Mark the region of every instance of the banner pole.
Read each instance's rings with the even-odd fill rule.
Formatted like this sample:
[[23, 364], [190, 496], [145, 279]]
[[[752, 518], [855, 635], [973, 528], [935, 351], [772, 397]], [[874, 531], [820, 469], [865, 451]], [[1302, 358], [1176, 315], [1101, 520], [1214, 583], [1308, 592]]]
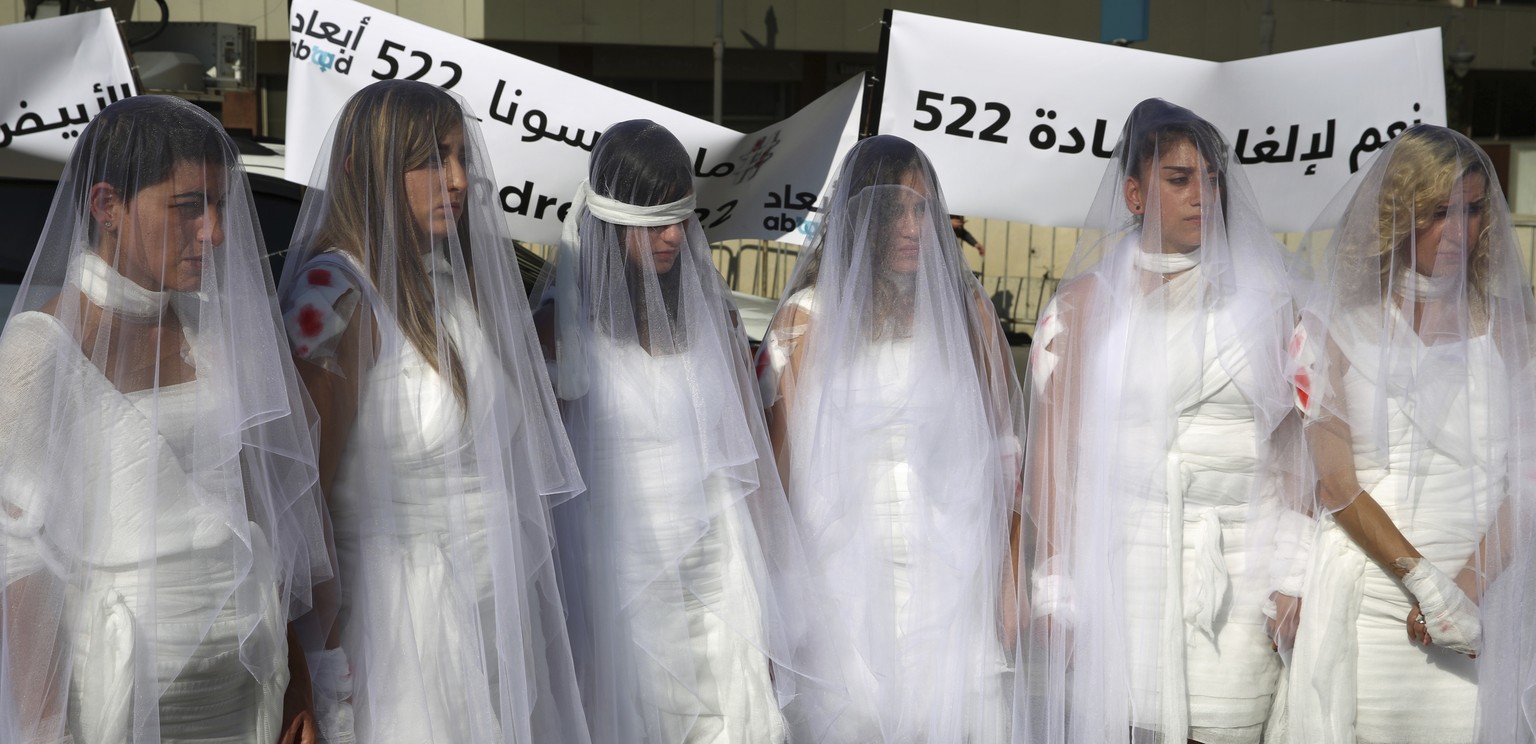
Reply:
[[878, 133], [880, 121], [881, 109], [890, 43], [890, 35], [893, 13], [892, 8], [886, 8], [883, 12], [877, 65], [874, 73], [866, 77], [859, 129], [859, 140], [871, 137]]
[[724, 48], [723, 25], [723, 14], [724, 0], [717, 0], [716, 4], [715, 35], [713, 42], [713, 123], [722, 125], [723, 117], [723, 62]]
[[133, 54], [132, 49], [126, 34], [125, 24], [132, 19], [124, 18], [118, 18], [115, 6], [107, 9], [112, 14], [114, 21], [113, 25], [116, 30], [124, 54], [127, 60], [132, 83], [134, 87], [135, 95], [143, 95], [147, 93], [140, 74], [139, 66]]

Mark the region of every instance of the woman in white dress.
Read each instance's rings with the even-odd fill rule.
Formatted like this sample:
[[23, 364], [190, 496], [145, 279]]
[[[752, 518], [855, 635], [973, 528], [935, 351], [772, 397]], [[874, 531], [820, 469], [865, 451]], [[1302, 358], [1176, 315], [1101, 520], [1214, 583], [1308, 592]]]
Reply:
[[1126, 123], [1066, 277], [1037, 325], [1029, 374], [1032, 397], [1025, 484], [1033, 528], [1020, 573], [1030, 576], [1017, 689], [1022, 742], [1260, 742], [1282, 667], [1266, 631], [1265, 603], [1286, 577], [1274, 575], [1269, 558], [1278, 525], [1301, 534], [1310, 522], [1293, 508], [1301, 461], [1283, 361], [1293, 317], [1282, 251], [1265, 226], [1240, 167], [1216, 128], [1190, 111], [1155, 98], [1138, 103]]
[[556, 579], [548, 512], [554, 500], [581, 488], [549, 388], [477, 120], [454, 95], [422, 83], [386, 80], [358, 92], [344, 105], [316, 165], [279, 290], [294, 356], [321, 418], [320, 471], [338, 552], [339, 615], [331, 633], [312, 648], [322, 728], [331, 737], [373, 743], [586, 742]]
[[574, 198], [538, 321], [553, 355], [557, 392], [564, 402], [566, 423], [589, 493], [555, 511], [579, 677], [595, 742], [669, 744], [777, 744], [786, 738], [779, 700], [792, 694], [789, 656], [800, 621], [794, 593], [803, 588], [803, 565], [768, 442], [744, 333], [694, 210], [693, 182], [688, 154], [673, 134], [651, 121], [633, 120], [609, 126], [594, 148], [589, 174]]
[[233, 144], [212, 117], [178, 98], [134, 97], [107, 107], [81, 134], [59, 185], [48, 222], [0, 342], [0, 635], [0, 741], [95, 744], [315, 742], [301, 653], [289, 656], [287, 622], [309, 608], [313, 583], [329, 576], [330, 566], [316, 491], [316, 458], [299, 382], [284, 349], [273, 289], [249, 191]]
[[1530, 711], [1528, 690], [1513, 687], [1516, 673], [1484, 679], [1485, 659], [1510, 670], [1526, 666], [1531, 647], [1517, 589], [1500, 580], [1509, 558], [1528, 548], [1536, 411], [1532, 370], [1536, 324], [1531, 287], [1492, 165], [1478, 146], [1451, 130], [1425, 125], [1411, 128], [1392, 141], [1325, 212], [1304, 250], [1299, 272], [1308, 290], [1294, 347], [1298, 398], [1316, 465], [1319, 529], [1312, 551], [1290, 686], [1292, 741], [1450, 744], [1475, 741], [1481, 688], [1489, 685], [1487, 741], [1518, 741], [1507, 726]]
[[858, 143], [844, 160], [816, 235], [802, 256], [773, 322], [760, 359], [770, 426], [817, 596], [803, 666], [809, 676], [789, 710], [798, 742], [984, 744], [1007, 741], [1011, 676], [1002, 641], [1012, 636], [1013, 580], [1009, 541], [1017, 483], [1022, 402], [1001, 326], [954, 239], [934, 170], [916, 146], [899, 138], [881, 135]]

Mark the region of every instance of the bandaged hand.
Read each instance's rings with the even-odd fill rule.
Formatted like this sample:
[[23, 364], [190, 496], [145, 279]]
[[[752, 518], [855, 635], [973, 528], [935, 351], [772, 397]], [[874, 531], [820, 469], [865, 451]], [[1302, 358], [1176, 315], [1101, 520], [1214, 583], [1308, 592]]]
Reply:
[[1061, 556], [1052, 556], [1031, 577], [1031, 590], [1029, 600], [1031, 617], [1035, 619], [1048, 617], [1063, 629], [1070, 628], [1075, 622], [1075, 594], [1071, 579], [1066, 575], [1064, 561]]
[[1477, 606], [1448, 575], [1423, 558], [1402, 558], [1395, 561], [1396, 565], [1408, 570], [1402, 579], [1404, 585], [1418, 602], [1428, 633], [1435, 644], [1473, 657], [1478, 653], [1481, 633], [1480, 611]]
[[315, 691], [315, 715], [324, 740], [333, 744], [352, 744], [355, 740], [352, 700], [353, 684], [349, 660], [343, 649], [338, 648], [306, 654]]

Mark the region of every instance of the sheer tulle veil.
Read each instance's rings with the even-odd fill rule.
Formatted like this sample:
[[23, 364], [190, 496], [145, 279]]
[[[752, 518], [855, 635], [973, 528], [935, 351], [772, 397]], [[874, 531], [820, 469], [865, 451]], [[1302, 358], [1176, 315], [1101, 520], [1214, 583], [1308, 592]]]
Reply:
[[[0, 641], [0, 738], [9, 741], [115, 741], [143, 743], [200, 735], [276, 735], [287, 678], [286, 623], [309, 608], [314, 584], [332, 574], [318, 501], [315, 445], [295, 368], [288, 359], [254, 205], [235, 147], [212, 116], [179, 99], [145, 95], [114, 103], [82, 131], [60, 182], [44, 230], [0, 341], [0, 607], [6, 622]], [[223, 711], [220, 716], [188, 715], [199, 704]]]

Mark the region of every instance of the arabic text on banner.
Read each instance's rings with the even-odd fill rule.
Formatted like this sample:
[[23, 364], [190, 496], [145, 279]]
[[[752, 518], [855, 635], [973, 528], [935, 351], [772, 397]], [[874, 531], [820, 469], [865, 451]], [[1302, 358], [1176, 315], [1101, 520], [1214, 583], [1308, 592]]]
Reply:
[[53, 177], [68, 157], [85, 125], [112, 102], [133, 95], [131, 71], [110, 10], [102, 10], [0, 26], [0, 175]]
[[1444, 84], [1438, 28], [1227, 63], [1217, 63], [902, 12], [892, 12], [879, 131], [910, 138], [929, 154], [944, 184], [948, 203], [958, 213], [1056, 226], [1081, 225], [1127, 114], [1139, 100], [1158, 96], [1203, 115], [1222, 130], [1244, 164], [1268, 223], [1277, 231], [1305, 230], [1346, 181], [1382, 144], [1416, 122], [1445, 125]]
[[649, 118], [672, 130], [692, 156], [700, 218], [710, 239], [751, 238], [802, 242], [814, 225], [818, 200], [839, 160], [856, 139], [863, 76], [849, 81], [778, 125], [746, 135], [351, 0], [297, 0], [290, 12], [290, 62], [286, 178], [307, 183], [328, 127], [351, 94], [380, 79], [415, 79], [445, 87], [464, 97], [481, 121], [497, 177], [500, 200], [515, 238], [539, 243], [555, 243], [572, 194], [586, 174], [590, 153], [603, 129], [621, 120]]

